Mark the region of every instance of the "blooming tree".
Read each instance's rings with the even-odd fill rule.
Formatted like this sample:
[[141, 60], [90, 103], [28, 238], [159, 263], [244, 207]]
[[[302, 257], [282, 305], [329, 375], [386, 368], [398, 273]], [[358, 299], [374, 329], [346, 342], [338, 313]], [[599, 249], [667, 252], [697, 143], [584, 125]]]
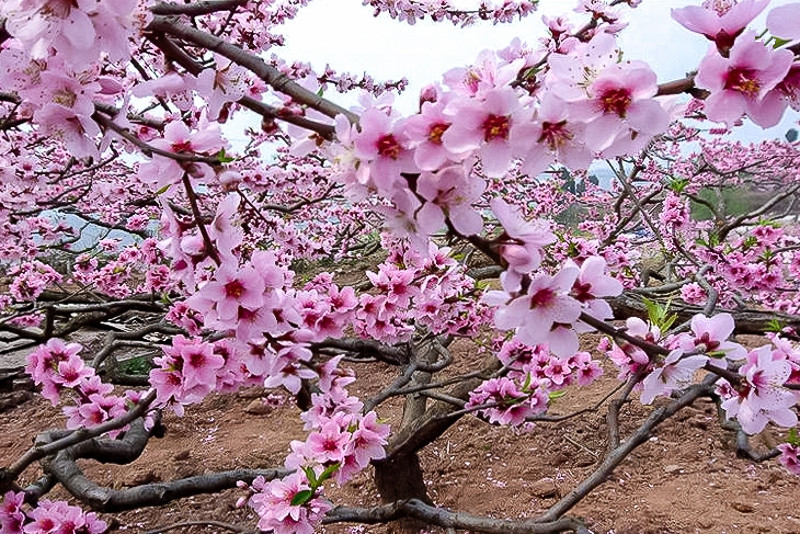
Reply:
[[[738, 434], [739, 452], [758, 462], [777, 458], [791, 473], [800, 474], [798, 426], [800, 230], [797, 224], [800, 157], [795, 137], [745, 146], [727, 136], [745, 119], [767, 128], [800, 102], [800, 2], [769, 10], [766, 32], [750, 26], [769, 0], [716, 0], [672, 11], [674, 20], [711, 41], [705, 58], [686, 58], [688, 78], [660, 81], [648, 63], [628, 59], [618, 40], [623, 12], [640, 4], [635, 0], [581, 0], [572, 14], [545, 20], [547, 31], [537, 43], [484, 52], [468, 67], [453, 69], [420, 93], [418, 112], [404, 116], [393, 104], [393, 94], [407, 84], [283, 62], [274, 52], [283, 42], [279, 27], [307, 3], [299, 0], [209, 0], [193, 2], [8, 0], [0, 5], [0, 161], [0, 260], [7, 286], [0, 298], [0, 337], [12, 350], [31, 349], [25, 371], [47, 400], [63, 407], [67, 430], [44, 431], [26, 454], [0, 471], [2, 533], [103, 532], [108, 526], [98, 515], [238, 486], [261, 531], [312, 532], [321, 524], [406, 520], [479, 532], [588, 532], [569, 512], [668, 418], [703, 397], [718, 403], [725, 426]], [[445, 510], [428, 496], [417, 454], [464, 416], [519, 430], [580, 416], [554, 412], [550, 401], [611, 371], [621, 383], [601, 404], [608, 412], [608, 451], [590, 476], [539, 516], [513, 521]], [[77, 459], [132, 463], [163, 429], [162, 413], [182, 414], [213, 392], [230, 393], [249, 386], [284, 389], [300, 406], [306, 437], [287, 444], [285, 463], [115, 491], [83, 476]], [[473, 9], [409, 0], [363, 3], [400, 21], [503, 22], [534, 13], [536, 2], [482, 2]], [[382, 501], [364, 509], [328, 499], [326, 487], [344, 484], [371, 465]], [[370, 397], [356, 397], [354, 364], [392, 367], [395, 377]], [[620, 407], [631, 398], [657, 407], [630, 435], [620, 435]], [[324, 265], [358, 258], [372, 261], [361, 283], [343, 285]], [[133, 347], [157, 348], [146, 377], [124, 374], [118, 361]], [[769, 426], [781, 429], [782, 442], [767, 452], [755, 451], [746, 439]], [[487, 358], [460, 362], [449, 349], [457, 339], [471, 339]], [[72, 339], [82, 328], [108, 329], [122, 321], [129, 327], [101, 333], [92, 350]], [[402, 421], [381, 418], [382, 407], [397, 397], [405, 402]], [[44, 497], [55, 484], [61, 484], [83, 508]], [[27, 468], [40, 460], [46, 477], [25, 487], [20, 482]], [[358, 91], [358, 106], [344, 109], [329, 93]], [[598, 347], [582, 346], [580, 334], [596, 331], [604, 336]], [[600, 184], [593, 171], [602, 165], [614, 174], [611, 184]], [[760, 346], [739, 344], [737, 334], [762, 335]], [[246, 125], [243, 143], [228, 138], [236, 125]]]

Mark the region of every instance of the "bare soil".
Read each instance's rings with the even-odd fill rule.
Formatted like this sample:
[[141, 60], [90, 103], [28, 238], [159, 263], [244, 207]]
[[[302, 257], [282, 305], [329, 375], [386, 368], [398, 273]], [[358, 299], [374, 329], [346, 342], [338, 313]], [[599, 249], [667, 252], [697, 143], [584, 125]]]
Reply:
[[[703, 401], [663, 424], [648, 442], [636, 450], [604, 483], [569, 513], [586, 521], [594, 533], [658, 534], [691, 532], [800, 534], [800, 478], [790, 475], [774, 460], [759, 465], [736, 457], [733, 434], [720, 428], [714, 404]], [[523, 434], [489, 425], [473, 417], [463, 419], [420, 454], [429, 493], [438, 506], [501, 518], [535, 517], [588, 475], [603, 457], [606, 444], [605, 408], [561, 424], [540, 424]], [[251, 389], [233, 395], [208, 397], [201, 405], [187, 408], [185, 417], [165, 416], [166, 437], [152, 441], [141, 458], [128, 466], [103, 465], [84, 460], [81, 465], [87, 475], [104, 485], [118, 488], [241, 467], [262, 468], [281, 466], [291, 439], [304, 439], [297, 408], [287, 403], [260, 414], [250, 413], [267, 391]], [[256, 520], [249, 508], [235, 509], [240, 490], [230, 490], [221, 494], [198, 496], [160, 506], [105, 517], [118, 531], [143, 532], [180, 521], [209, 519], [254, 528]], [[63, 425], [64, 417], [39, 396], [0, 415], [0, 466], [7, 466], [28, 448], [37, 432]], [[588, 387], [570, 390], [569, 394], [554, 401], [550, 411], [566, 414], [597, 401], [618, 384], [610, 367], [607, 375]], [[325, 489], [338, 505], [369, 506], [380, 504], [368, 469], [343, 488]], [[396, 375], [395, 368], [354, 365], [360, 380], [352, 386], [355, 394], [369, 394]], [[623, 436], [632, 430], [653, 408], [632, 402], [622, 410]], [[333, 533], [391, 532], [393, 527], [335, 525], [320, 531]], [[474, 346], [460, 341], [453, 346], [454, 356], [462, 361], [476, 358]], [[396, 402], [380, 409], [380, 416], [397, 422], [401, 408]], [[41, 474], [32, 467], [24, 475], [22, 484], [32, 482]], [[752, 442], [761, 448], [775, 436], [758, 436]], [[227, 532], [208, 526], [181, 532]], [[63, 490], [57, 488], [50, 496], [64, 498]]]

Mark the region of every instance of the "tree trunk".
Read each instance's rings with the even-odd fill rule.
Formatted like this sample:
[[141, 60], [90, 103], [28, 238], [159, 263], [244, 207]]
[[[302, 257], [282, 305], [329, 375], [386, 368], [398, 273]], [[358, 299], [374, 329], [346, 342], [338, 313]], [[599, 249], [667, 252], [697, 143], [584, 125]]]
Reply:
[[[375, 472], [375, 483], [383, 503], [389, 503], [412, 498], [419, 499], [429, 504], [433, 504], [427, 493], [422, 471], [417, 454], [413, 453], [409, 455], [399, 455], [381, 462], [374, 462]], [[390, 527], [390, 532], [401, 534], [410, 534], [418, 532], [427, 525], [417, 520], [409, 518], [394, 522]]]

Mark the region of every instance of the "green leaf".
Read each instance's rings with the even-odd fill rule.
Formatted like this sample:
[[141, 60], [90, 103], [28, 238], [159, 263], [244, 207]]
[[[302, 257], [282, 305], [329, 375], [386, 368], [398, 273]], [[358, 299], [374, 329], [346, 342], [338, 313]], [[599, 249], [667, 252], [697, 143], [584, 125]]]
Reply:
[[331, 477], [340, 467], [340, 462], [336, 462], [325, 469], [320, 475], [318, 479], [318, 484], [320, 484]]
[[552, 400], [562, 397], [566, 395], [566, 390], [558, 390], [549, 393], [548, 396], [549, 399]]
[[791, 444], [796, 446], [800, 446], [800, 435], [798, 435], [798, 432], [796, 428], [791, 428], [788, 433], [787, 440], [787, 442]]
[[668, 187], [677, 193], [682, 193], [689, 184], [689, 180], [685, 178], [675, 178], [668, 183]]
[[663, 332], [667, 332], [677, 319], [677, 314], [667, 314], [671, 303], [671, 299], [667, 304], [663, 306], [659, 303], [650, 299], [643, 298], [643, 302], [647, 311], [649, 321]]
[[785, 39], [773, 36], [772, 38], [774, 41], [773, 46], [774, 50], [790, 42], [790, 40]]
[[769, 321], [765, 330], [769, 332], [779, 333], [783, 331], [784, 326], [782, 322], [775, 318], [774, 318]]
[[157, 191], [156, 194], [158, 196], [166, 192], [169, 188], [171, 184], [168, 184], [164, 186]]
[[540, 69], [536, 67], [531, 67], [527, 69], [521, 74], [520, 79], [525, 80], [535, 77], [537, 73], [538, 73]]
[[313, 496], [314, 492], [311, 490], [302, 490], [294, 495], [292, 498], [291, 503], [292, 506], [300, 506], [310, 501]]
[[532, 380], [532, 376], [531, 373], [526, 373], [526, 377], [525, 382], [522, 387], [522, 391], [528, 393], [528, 389], [530, 386]]
[[232, 157], [226, 155], [224, 148], [223, 148], [214, 156], [218, 161], [220, 163], [229, 163], [235, 161], [236, 158]]
[[476, 280], [475, 285], [476, 289], [480, 290], [484, 290], [488, 288], [490, 284], [490, 280]]
[[647, 311], [649, 320], [652, 324], [657, 325], [661, 318], [663, 314], [663, 309], [658, 303], [653, 300], [647, 298], [643, 298], [643, 302]]
[[316, 488], [318, 486], [317, 481], [316, 473], [314, 471], [312, 467], [302, 467], [307, 479], [312, 487], [312, 488]]

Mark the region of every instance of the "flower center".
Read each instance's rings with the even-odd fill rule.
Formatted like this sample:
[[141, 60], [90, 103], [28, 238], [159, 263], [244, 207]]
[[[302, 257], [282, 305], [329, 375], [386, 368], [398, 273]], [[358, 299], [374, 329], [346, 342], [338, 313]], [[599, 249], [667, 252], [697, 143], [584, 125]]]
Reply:
[[244, 292], [246, 290], [240, 280], [233, 280], [227, 283], [226, 283], [224, 287], [226, 296], [229, 298], [240, 299]]
[[489, 142], [494, 139], [507, 139], [509, 134], [510, 122], [509, 118], [505, 116], [489, 115], [482, 125], [485, 133], [485, 141]]
[[77, 95], [73, 92], [67, 89], [63, 89], [55, 92], [53, 96], [53, 101], [58, 104], [63, 106], [69, 108], [73, 107], [77, 99]]
[[749, 69], [741, 69], [737, 68], [729, 71], [726, 77], [724, 89], [733, 90], [743, 93], [750, 98], [755, 98], [758, 94], [760, 90], [760, 85], [759, 81], [755, 76], [753, 71]]
[[702, 334], [702, 336], [695, 338], [695, 346], [699, 348], [704, 345], [706, 352], [713, 352], [722, 344], [718, 341], [710, 339], [710, 334], [706, 332]]
[[437, 123], [432, 125], [429, 131], [428, 137], [430, 142], [437, 144], [442, 144], [442, 136], [445, 131], [449, 128], [450, 124], [441, 123]]
[[173, 152], [178, 153], [190, 152], [192, 149], [191, 141], [187, 140], [182, 141], [171, 144], [171, 148]]
[[574, 137], [572, 133], [571, 133], [564, 127], [567, 121], [566, 120], [555, 123], [547, 122], [542, 123], [542, 132], [538, 140], [539, 144], [543, 142], [547, 144], [551, 150], [555, 150], [565, 144]]
[[601, 108], [604, 113], [613, 113], [622, 118], [624, 118], [631, 103], [631, 94], [629, 90], [624, 88], [617, 88], [605, 91], [599, 99]]
[[380, 137], [375, 144], [379, 155], [393, 159], [397, 159], [400, 152], [401, 148], [393, 134], [388, 134]]
[[546, 307], [551, 306], [554, 301], [555, 293], [552, 289], [548, 288], [543, 288], [538, 290], [531, 295], [530, 304], [530, 309]]

